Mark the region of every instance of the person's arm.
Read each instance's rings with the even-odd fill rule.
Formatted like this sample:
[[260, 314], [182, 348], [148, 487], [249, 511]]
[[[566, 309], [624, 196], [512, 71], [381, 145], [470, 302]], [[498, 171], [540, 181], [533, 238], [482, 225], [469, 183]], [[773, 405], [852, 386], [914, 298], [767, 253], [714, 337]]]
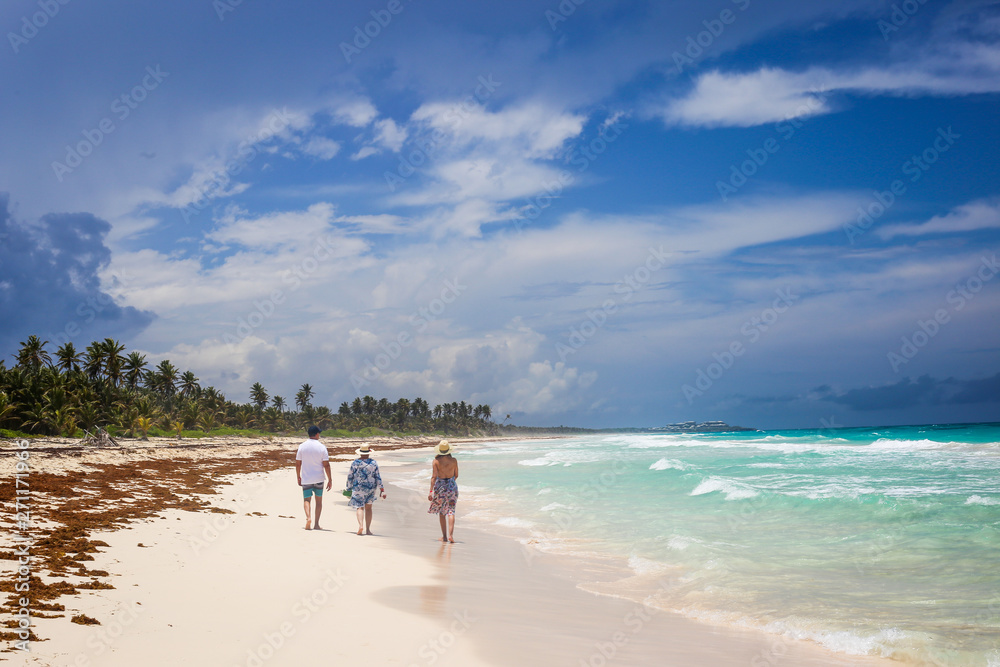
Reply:
[[375, 469], [374, 475], [376, 483], [380, 490], [382, 499], [386, 499], [386, 495], [384, 485], [380, 475], [380, 470], [377, 462], [374, 463]]
[[323, 462], [323, 466], [328, 479], [326, 487], [327, 492], [332, 489], [332, 473], [329, 461], [328, 460]]
[[299, 486], [302, 486], [301, 479], [301, 469], [302, 461], [297, 459], [295, 464], [296, 470], [297, 481]]
[[457, 480], [459, 473], [458, 463], [456, 459], [454, 467], [454, 473], [453, 477]]
[[430, 483], [430, 488], [428, 496], [429, 501], [433, 500], [433, 492], [434, 488], [438, 475], [438, 462], [436, 458], [432, 465], [432, 475]]

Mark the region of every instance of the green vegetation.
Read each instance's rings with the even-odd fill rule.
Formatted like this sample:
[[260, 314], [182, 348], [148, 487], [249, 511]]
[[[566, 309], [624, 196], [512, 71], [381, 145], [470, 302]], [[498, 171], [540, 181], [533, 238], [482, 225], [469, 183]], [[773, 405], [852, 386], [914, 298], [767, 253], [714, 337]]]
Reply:
[[49, 436], [75, 437], [102, 427], [112, 434], [130, 437], [163, 436], [193, 438], [219, 434], [266, 438], [269, 434], [299, 433], [312, 423], [324, 430], [324, 437], [359, 436], [365, 437], [408, 434], [477, 435], [519, 434], [513, 427], [495, 424], [489, 405], [473, 405], [462, 401], [431, 406], [422, 398], [390, 400], [364, 396], [341, 404], [335, 413], [326, 406], [313, 406], [314, 389], [306, 382], [294, 396], [295, 410], [290, 409], [282, 396], [271, 396], [259, 381], [250, 386], [247, 404], [230, 401], [214, 387], [203, 388], [191, 371], [182, 372], [166, 359], [151, 368], [142, 353], [125, 351], [125, 347], [111, 338], [91, 343], [82, 353], [69, 341], [52, 354], [45, 348], [49, 343], [33, 335], [23, 342], [10, 369], [0, 360], [0, 437]]

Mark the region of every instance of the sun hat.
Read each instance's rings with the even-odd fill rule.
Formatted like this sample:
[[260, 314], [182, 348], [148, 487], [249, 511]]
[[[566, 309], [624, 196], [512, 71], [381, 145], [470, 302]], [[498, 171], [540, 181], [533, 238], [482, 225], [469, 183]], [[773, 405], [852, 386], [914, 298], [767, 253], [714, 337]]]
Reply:
[[371, 449], [369, 444], [365, 442], [360, 448], [356, 450], [356, 454], [361, 455], [369, 455], [375, 451]]
[[452, 447], [447, 440], [441, 440], [435, 448], [437, 455], [448, 455], [452, 453]]
[[308, 429], [308, 435], [310, 436], [317, 435], [321, 433], [321, 429], [314, 425], [310, 425]]

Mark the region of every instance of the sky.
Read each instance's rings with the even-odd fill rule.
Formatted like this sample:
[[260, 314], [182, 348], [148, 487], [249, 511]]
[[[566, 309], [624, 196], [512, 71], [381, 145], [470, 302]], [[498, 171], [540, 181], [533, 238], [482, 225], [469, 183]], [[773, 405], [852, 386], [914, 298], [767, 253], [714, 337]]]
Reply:
[[494, 417], [523, 425], [619, 427], [716, 420], [762, 429], [994, 421], [1000, 416], [1000, 122], [1000, 3], [866, 0], [661, 2], [577, 0], [488, 3], [418, 0], [332, 1], [184, 0], [162, 3], [7, 0], [0, 16], [0, 350], [10, 367], [20, 342], [35, 333], [55, 347], [112, 337], [156, 363], [163, 358], [243, 403], [255, 381], [289, 401], [303, 382], [315, 387], [315, 403], [333, 407], [362, 395], [491, 404]]

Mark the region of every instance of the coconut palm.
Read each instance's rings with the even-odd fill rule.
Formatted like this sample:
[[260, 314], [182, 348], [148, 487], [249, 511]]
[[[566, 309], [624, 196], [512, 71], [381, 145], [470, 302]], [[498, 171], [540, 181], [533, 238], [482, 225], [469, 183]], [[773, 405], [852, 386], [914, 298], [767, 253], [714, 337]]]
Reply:
[[164, 396], [173, 396], [176, 392], [178, 377], [178, 369], [168, 360], [164, 360], [159, 363], [151, 374], [153, 377], [153, 388]]
[[153, 420], [149, 417], [141, 416], [136, 419], [136, 426], [141, 434], [141, 440], [148, 440], [148, 431], [153, 427]]
[[273, 407], [277, 409], [279, 412], [283, 413], [286, 406], [285, 399], [280, 396], [276, 395], [271, 398]]
[[183, 373], [180, 378], [179, 389], [179, 393], [181, 397], [188, 397], [197, 396], [202, 389], [198, 383], [198, 378], [194, 375], [192, 371], [188, 370]]
[[302, 397], [302, 403], [301, 407], [304, 408], [312, 403], [313, 396], [315, 396], [312, 386], [308, 382], [299, 387], [299, 393], [295, 395], [295, 400], [298, 401], [300, 393]]
[[222, 415], [222, 413], [216, 411], [208, 410], [201, 413], [198, 420], [198, 425], [204, 432], [208, 433], [218, 426], [219, 419]]
[[122, 368], [124, 375], [126, 386], [131, 389], [136, 389], [143, 380], [146, 373], [146, 356], [134, 351], [128, 354], [123, 363]]
[[250, 393], [250, 397], [259, 412], [261, 411], [266, 407], [269, 400], [269, 396], [266, 390], [261, 383], [257, 382], [251, 386]]
[[35, 335], [30, 335], [26, 341], [21, 342], [21, 347], [16, 356], [17, 365], [23, 368], [36, 372], [44, 365], [51, 365], [51, 355], [44, 349], [49, 341], [43, 341]]
[[112, 385], [117, 387], [121, 382], [125, 358], [120, 354], [125, 350], [125, 346], [113, 339], [109, 338], [105, 338], [101, 344], [105, 353], [104, 363], [105, 375], [111, 381]]
[[67, 342], [58, 348], [56, 354], [57, 362], [56, 366], [60, 371], [68, 373], [80, 370], [80, 354], [76, 349], [72, 342]]

